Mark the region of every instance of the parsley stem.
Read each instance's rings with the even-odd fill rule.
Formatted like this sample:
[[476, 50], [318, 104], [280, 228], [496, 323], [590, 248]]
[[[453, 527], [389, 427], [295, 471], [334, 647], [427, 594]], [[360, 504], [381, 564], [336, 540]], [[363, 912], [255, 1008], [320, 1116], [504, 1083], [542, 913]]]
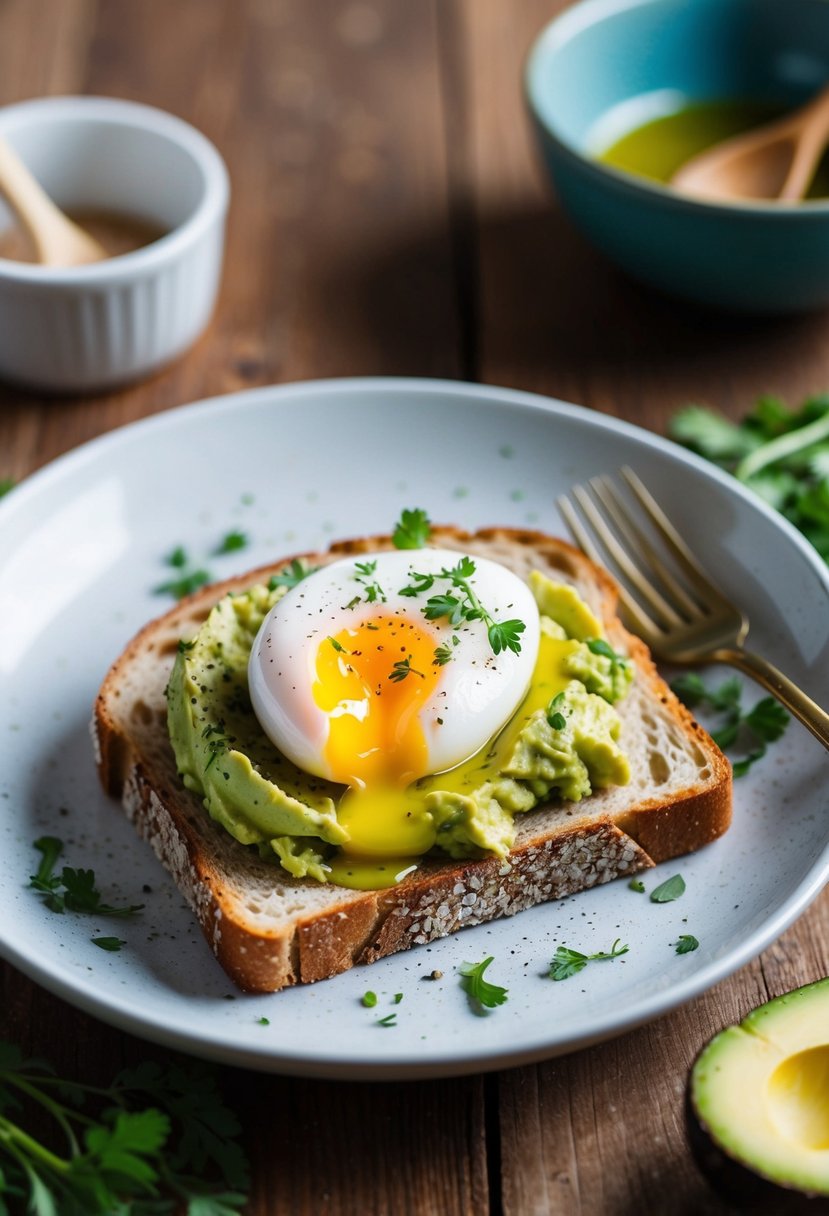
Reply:
[[71, 1169], [71, 1163], [53, 1153], [31, 1137], [14, 1123], [0, 1115], [0, 1140], [5, 1141], [10, 1150], [16, 1144], [30, 1156], [58, 1174], [65, 1174]]
[[810, 424], [786, 433], [764, 444], [750, 453], [740, 461], [735, 470], [736, 477], [743, 482], [768, 465], [793, 455], [802, 449], [829, 437], [829, 412]]
[[465, 592], [474, 610], [480, 613], [480, 616], [487, 628], [494, 624], [493, 618], [484, 608], [470, 584], [466, 579], [458, 578], [457, 583]]
[[[79, 1148], [74, 1132], [64, 1113], [66, 1108], [46, 1095], [36, 1085], [32, 1084], [20, 1075], [8, 1074], [1, 1074], [7, 1083], [14, 1086], [44, 1108], [55, 1120], [63, 1130], [69, 1142], [71, 1151], [73, 1155], [78, 1152]], [[95, 1121], [79, 1112], [73, 1112], [73, 1117], [79, 1122], [89, 1125], [93, 1125]]]

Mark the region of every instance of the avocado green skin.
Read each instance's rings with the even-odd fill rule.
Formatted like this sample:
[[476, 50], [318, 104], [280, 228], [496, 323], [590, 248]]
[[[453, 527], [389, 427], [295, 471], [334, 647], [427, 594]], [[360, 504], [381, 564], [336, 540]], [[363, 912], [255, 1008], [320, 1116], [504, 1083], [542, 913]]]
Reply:
[[685, 1112], [687, 1135], [696, 1165], [714, 1191], [739, 1212], [759, 1216], [829, 1216], [829, 1196], [810, 1195], [798, 1190], [786, 1187], [763, 1176], [758, 1166], [758, 1171], [749, 1168], [729, 1155], [725, 1147], [711, 1137], [704, 1121], [696, 1110], [691, 1096], [690, 1077], [693, 1073], [693, 1066], [686, 1091]]
[[[685, 1112], [687, 1135], [696, 1164], [716, 1193], [740, 1212], [772, 1216], [829, 1216], [829, 1195], [807, 1192], [768, 1177], [763, 1173], [762, 1162], [758, 1160], [756, 1167], [751, 1167], [731, 1154], [721, 1139], [714, 1137], [694, 1100], [694, 1079], [700, 1062], [719, 1034], [701, 1048], [690, 1070], [686, 1089]], [[771, 1007], [788, 1006], [808, 998], [811, 991], [823, 993], [829, 980], [824, 979], [782, 995], [753, 1009], [740, 1025], [753, 1020]]]

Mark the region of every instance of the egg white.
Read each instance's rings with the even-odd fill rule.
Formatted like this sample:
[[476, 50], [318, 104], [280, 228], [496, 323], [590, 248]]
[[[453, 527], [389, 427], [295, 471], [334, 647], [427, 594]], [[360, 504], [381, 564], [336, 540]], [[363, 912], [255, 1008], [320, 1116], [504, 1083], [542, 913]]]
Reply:
[[[529, 687], [539, 648], [539, 613], [531, 592], [524, 582], [500, 564], [478, 556], [470, 583], [482, 604], [496, 621], [519, 618], [525, 625], [519, 654], [506, 650], [494, 655], [482, 620], [451, 625], [447, 620], [427, 621], [422, 611], [430, 594], [455, 593], [447, 580], [437, 579], [429, 592], [413, 598], [400, 595], [401, 588], [411, 584], [413, 572], [438, 575], [441, 569], [455, 567], [462, 553], [439, 549], [364, 554], [339, 560], [309, 575], [279, 600], [263, 623], [252, 648], [248, 671], [250, 698], [260, 726], [278, 749], [304, 771], [333, 780], [325, 755], [330, 716], [315, 703], [312, 691], [319, 648], [345, 627], [353, 629], [362, 622], [389, 616], [413, 621], [433, 635], [435, 648], [446, 644], [452, 651], [452, 660], [441, 666], [436, 688], [419, 713], [428, 751], [428, 775], [456, 766], [482, 748], [511, 717]], [[357, 563], [377, 563], [371, 575], [360, 576]], [[342, 706], [338, 711], [360, 713], [360, 704]], [[371, 582], [380, 589], [373, 603], [369, 599]]]

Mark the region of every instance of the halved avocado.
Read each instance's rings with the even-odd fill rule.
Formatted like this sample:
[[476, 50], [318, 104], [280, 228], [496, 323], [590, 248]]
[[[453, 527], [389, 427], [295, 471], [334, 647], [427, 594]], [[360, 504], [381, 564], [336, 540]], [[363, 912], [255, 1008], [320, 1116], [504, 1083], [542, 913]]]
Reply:
[[718, 1191], [746, 1212], [829, 1214], [829, 977], [772, 1000], [752, 1011], [741, 1023], [717, 1034], [698, 1056], [691, 1073], [688, 1097], [689, 1132], [697, 1163]]

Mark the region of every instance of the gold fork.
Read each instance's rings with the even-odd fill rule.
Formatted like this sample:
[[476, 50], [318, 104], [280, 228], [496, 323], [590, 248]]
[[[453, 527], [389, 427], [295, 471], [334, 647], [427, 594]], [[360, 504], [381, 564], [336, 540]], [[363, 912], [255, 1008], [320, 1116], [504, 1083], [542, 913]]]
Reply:
[[[585, 486], [573, 486], [571, 498], [559, 497], [558, 506], [579, 547], [594, 561], [609, 568], [619, 584], [621, 612], [628, 625], [646, 642], [655, 656], [663, 661], [684, 665], [724, 662], [746, 673], [773, 695], [829, 750], [829, 714], [767, 660], [743, 648], [750, 624], [746, 613], [731, 603], [711, 579], [637, 475], [627, 467], [620, 472], [650, 527], [643, 528], [610, 477], [595, 477]], [[670, 565], [661, 554], [658, 545], [671, 556]]]

